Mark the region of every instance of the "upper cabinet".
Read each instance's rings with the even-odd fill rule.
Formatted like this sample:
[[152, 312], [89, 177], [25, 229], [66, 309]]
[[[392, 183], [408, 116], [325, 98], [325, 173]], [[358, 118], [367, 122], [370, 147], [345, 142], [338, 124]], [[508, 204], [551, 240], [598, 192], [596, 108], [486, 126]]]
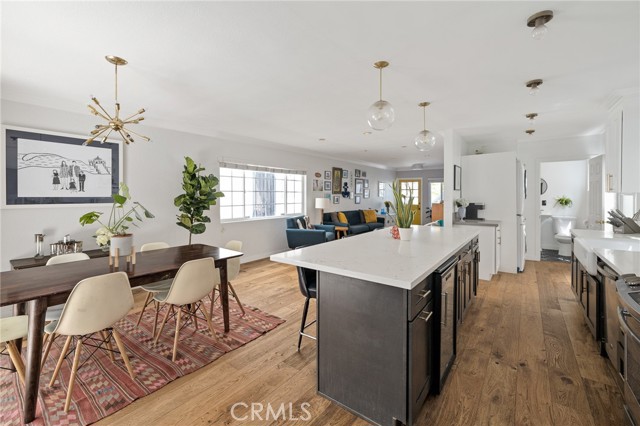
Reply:
[[605, 167], [606, 171], [605, 180], [605, 188], [607, 192], [640, 192], [640, 168], [638, 164], [640, 157], [640, 96], [636, 95], [623, 97], [611, 110], [606, 128], [605, 149]]

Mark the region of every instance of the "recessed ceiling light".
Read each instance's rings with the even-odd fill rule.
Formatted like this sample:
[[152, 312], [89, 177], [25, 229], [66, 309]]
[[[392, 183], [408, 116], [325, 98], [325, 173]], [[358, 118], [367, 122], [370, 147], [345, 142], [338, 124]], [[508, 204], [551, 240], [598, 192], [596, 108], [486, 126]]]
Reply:
[[370, 131], [366, 131], [362, 133], [364, 134], [362, 135], [369, 135], [373, 133]]
[[527, 134], [532, 135], [535, 131], [535, 129], [529, 129], [525, 130], [525, 134], [526, 132]]
[[549, 10], [545, 10], [532, 15], [527, 19], [527, 26], [534, 28], [531, 34], [534, 39], [539, 40], [543, 38], [546, 34], [548, 30], [547, 26], [545, 24], [549, 22], [553, 17], [553, 11]]
[[539, 90], [539, 86], [543, 84], [543, 80], [541, 79], [536, 79], [528, 81], [528, 82], [524, 85], [530, 89], [529, 92], [530, 95], [535, 95], [537, 94]]
[[324, 138], [319, 138], [318, 140], [319, 142], [323, 142], [327, 140]]
[[538, 115], [537, 113], [529, 113], [524, 116], [531, 122], [535, 121], [534, 120]]
[[405, 145], [404, 145], [400, 147], [403, 148], [403, 149], [408, 147]]

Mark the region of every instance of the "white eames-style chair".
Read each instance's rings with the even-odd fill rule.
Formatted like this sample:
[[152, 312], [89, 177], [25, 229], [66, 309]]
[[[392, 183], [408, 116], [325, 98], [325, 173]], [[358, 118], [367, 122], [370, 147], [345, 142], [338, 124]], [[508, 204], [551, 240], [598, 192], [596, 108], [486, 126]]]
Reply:
[[[227, 275], [228, 289], [229, 291], [236, 301], [244, 317], [245, 314], [245, 310], [237, 294], [230, 281], [235, 279], [238, 275], [240, 271], [240, 258], [238, 257], [227, 261]], [[226, 244], [225, 248], [234, 251], [241, 251], [243, 245], [242, 241], [232, 240]], [[215, 279], [214, 292], [218, 291], [219, 293], [221, 279], [220, 278], [219, 270], [216, 270], [216, 275]], [[213, 298], [211, 306], [210, 315], [212, 316], [214, 300]]]
[[[73, 289], [64, 307], [59, 320], [46, 326], [45, 333], [56, 334], [67, 337], [49, 384], [53, 386], [66, 356], [70, 353], [69, 349], [74, 336], [76, 340], [75, 351], [64, 410], [68, 412], [74, 385], [84, 343], [99, 348], [104, 344], [112, 361], [116, 362], [111, 344], [112, 335], [131, 378], [135, 380], [135, 375], [131, 366], [122, 341], [118, 333], [112, 326], [126, 315], [134, 305], [134, 301], [129, 281], [126, 272], [116, 272], [108, 274], [92, 277], [80, 281]], [[101, 334], [99, 338], [93, 336], [97, 333]]]
[[[192, 320], [197, 331], [197, 310], [202, 313], [213, 338], [217, 342], [217, 337], [208, 312], [203, 307], [203, 299], [209, 295], [213, 290], [215, 277], [217, 273], [214, 258], [204, 258], [185, 262], [179, 269], [168, 291], [154, 294], [154, 300], [167, 307], [166, 311], [159, 330], [154, 340], [154, 344], [157, 342], [169, 317], [176, 317], [176, 322], [172, 358], [172, 362], [176, 360], [180, 329], [187, 321]], [[187, 320], [182, 324], [182, 315], [187, 315]]]
[[[153, 332], [155, 336], [158, 316], [158, 310], [159, 306], [158, 302], [154, 301], [153, 297], [156, 293], [168, 291], [173, 280], [170, 279], [160, 281], [140, 286], [141, 289], [148, 293], [147, 294], [143, 306], [135, 326], [138, 327], [146, 309], [149, 304], [154, 303], [156, 310]], [[170, 248], [169, 243], [161, 242], [144, 243], [140, 250], [142, 252]]]
[[[49, 266], [79, 261], [89, 260], [91, 258], [85, 253], [80, 253], [71, 253], [53, 256], [47, 261], [46, 266]], [[63, 304], [50, 307], [48, 307], [45, 316], [45, 321], [51, 323], [59, 320], [61, 314], [64, 306]], [[54, 340], [56, 339], [57, 335], [53, 334], [45, 334], [44, 341], [44, 345], [45, 349], [42, 358], [42, 366], [43, 368]]]
[[23, 384], [25, 379], [25, 367], [19, 351], [16, 344], [17, 339], [25, 338], [28, 333], [28, 315], [21, 315], [19, 316], [15, 316], [3, 318], [0, 318], [0, 343], [6, 346], [7, 351], [19, 377]]

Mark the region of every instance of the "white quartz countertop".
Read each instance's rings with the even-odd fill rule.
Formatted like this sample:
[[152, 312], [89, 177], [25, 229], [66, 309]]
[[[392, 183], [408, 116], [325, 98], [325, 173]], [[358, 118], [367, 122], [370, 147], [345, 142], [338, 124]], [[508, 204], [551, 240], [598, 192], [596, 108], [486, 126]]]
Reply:
[[597, 256], [601, 259], [619, 275], [628, 274], [634, 274], [640, 277], [640, 252], [636, 251], [631, 251], [615, 250], [598, 248], [594, 250]]
[[411, 241], [402, 241], [393, 239], [388, 228], [296, 250], [275, 254], [269, 258], [273, 261], [288, 264], [406, 289], [411, 289], [434, 271], [439, 266], [479, 234], [478, 230], [471, 227], [450, 227], [414, 226]]
[[465, 221], [460, 221], [454, 222], [454, 225], [477, 226], [491, 226], [496, 227], [501, 225], [501, 221], [495, 220], [463, 220]]
[[615, 233], [611, 230], [599, 230], [577, 229], [572, 229], [570, 232], [574, 237], [579, 238], [597, 238], [601, 239], [618, 238], [628, 238], [633, 237], [640, 238], [640, 234], [627, 234]]

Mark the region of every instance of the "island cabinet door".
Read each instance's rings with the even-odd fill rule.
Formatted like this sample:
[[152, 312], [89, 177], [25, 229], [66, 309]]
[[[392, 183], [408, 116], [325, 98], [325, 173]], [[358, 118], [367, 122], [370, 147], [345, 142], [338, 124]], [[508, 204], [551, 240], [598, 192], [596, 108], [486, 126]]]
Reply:
[[410, 347], [409, 356], [409, 362], [410, 402], [409, 412], [410, 418], [408, 424], [414, 424], [426, 399], [430, 389], [432, 364], [432, 344], [434, 320], [433, 305], [433, 299], [417, 317], [410, 322], [409, 329], [409, 343]]

